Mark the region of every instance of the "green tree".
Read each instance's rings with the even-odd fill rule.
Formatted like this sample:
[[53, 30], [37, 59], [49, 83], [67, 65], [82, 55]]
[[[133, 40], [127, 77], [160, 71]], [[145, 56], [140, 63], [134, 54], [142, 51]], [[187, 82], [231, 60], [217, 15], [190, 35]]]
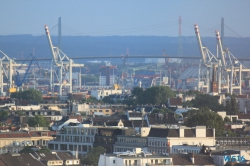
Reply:
[[227, 116], [224, 118], [224, 122], [226, 123], [231, 122], [230, 118]]
[[221, 116], [219, 115], [215, 112], [209, 110], [209, 108], [202, 108], [198, 110], [191, 110], [189, 113], [187, 120], [185, 121], [185, 125], [191, 127], [200, 126], [198, 125], [203, 125], [207, 127], [208, 128], [215, 128], [216, 137], [217, 136], [224, 136], [224, 122]]
[[82, 163], [85, 164], [89, 165], [98, 166], [98, 162], [99, 160], [100, 154], [102, 154], [106, 152], [105, 148], [98, 146], [100, 147], [97, 147], [91, 148], [89, 152], [87, 153], [87, 157], [82, 160]]
[[235, 97], [235, 95], [227, 94], [226, 95], [227, 97], [225, 109], [227, 113], [227, 115], [237, 115], [239, 112], [239, 107]]
[[185, 101], [187, 102], [183, 102], [182, 104], [184, 108], [189, 108], [193, 107], [193, 103], [190, 101]]
[[132, 98], [126, 98], [128, 99], [124, 99], [123, 104], [125, 104], [129, 106], [135, 107], [136, 105], [136, 99]]
[[96, 103], [101, 102], [94, 97], [92, 96], [88, 97], [90, 98], [86, 98], [82, 99], [82, 102], [87, 103]]
[[28, 120], [28, 125], [31, 127], [39, 127], [37, 126], [42, 127], [48, 127], [49, 126], [49, 122], [45, 119], [46, 118], [40, 115], [36, 115], [35, 117], [30, 117]]
[[174, 111], [170, 110], [171, 109], [164, 108], [158, 109], [160, 108], [156, 108], [152, 110], [154, 111], [151, 112], [152, 114], [157, 113], [163, 113], [161, 114], [169, 113], [174, 114]]
[[114, 104], [115, 103], [114, 100], [112, 100], [110, 96], [106, 96], [101, 100], [105, 103]]
[[162, 104], [166, 104], [169, 98], [174, 97], [175, 93], [175, 92], [168, 87], [166, 86], [155, 86], [150, 88], [149, 88], [144, 91], [143, 92], [138, 98], [137, 102], [140, 104], [158, 104], [156, 105]]
[[9, 112], [7, 111], [1, 110], [0, 113], [0, 118], [4, 118], [8, 116], [9, 114]]
[[192, 102], [193, 106], [198, 108], [207, 107], [211, 109], [213, 111], [220, 111], [224, 110], [224, 106], [220, 104], [219, 105], [218, 99], [214, 96], [212, 96], [208, 94], [197, 94], [195, 98], [195, 99], [192, 100]]
[[201, 92], [196, 90], [188, 90], [190, 91], [186, 92], [186, 95], [193, 95], [191, 96], [201, 94]]
[[143, 92], [143, 89], [139, 87], [135, 87], [132, 91], [132, 94], [136, 96], [136, 97], [140, 96]]
[[11, 93], [10, 97], [13, 98], [27, 100], [35, 102], [41, 102], [43, 101], [42, 94], [37, 90], [33, 89], [29, 89], [29, 90], [22, 91], [13, 93]]

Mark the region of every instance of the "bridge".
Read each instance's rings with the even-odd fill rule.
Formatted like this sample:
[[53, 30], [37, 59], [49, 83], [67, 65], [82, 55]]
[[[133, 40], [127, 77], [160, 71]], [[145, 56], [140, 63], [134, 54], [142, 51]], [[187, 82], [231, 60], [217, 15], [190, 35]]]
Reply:
[[[201, 57], [199, 56], [170, 56], [154, 55], [136, 55], [132, 56], [128, 56], [124, 58], [129, 58], [129, 59], [134, 58], [170, 58], [187, 59], [201, 59]], [[120, 54], [119, 56], [84, 56], [68, 57], [71, 59], [111, 59], [115, 58], [115, 59], [119, 58], [123, 58]], [[35, 60], [40, 61], [48, 61], [53, 59], [51, 58], [38, 58]], [[239, 60], [250, 60], [250, 58], [236, 58]], [[15, 61], [24, 61], [27, 59], [15, 59]]]

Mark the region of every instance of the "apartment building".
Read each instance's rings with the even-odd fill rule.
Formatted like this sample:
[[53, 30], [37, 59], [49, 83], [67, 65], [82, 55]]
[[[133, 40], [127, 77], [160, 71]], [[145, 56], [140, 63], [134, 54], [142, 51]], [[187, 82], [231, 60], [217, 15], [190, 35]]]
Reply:
[[96, 133], [98, 132], [98, 129], [88, 124], [80, 124], [76, 126], [64, 126], [63, 130], [56, 133], [56, 137], [55, 139], [48, 142], [48, 148], [54, 151], [58, 151], [58, 152], [62, 151], [66, 151], [68, 150], [72, 152], [74, 151], [78, 151], [79, 153], [79, 155], [85, 155], [93, 146], [94, 141]]
[[1, 132], [0, 135], [0, 154], [9, 153], [16, 153], [23, 149], [26, 146], [36, 145], [41, 146], [47, 146], [47, 144], [49, 140], [53, 140], [53, 139], [52, 135], [56, 132], [50, 131], [39, 131], [21, 132], [11, 132], [5, 131], [7, 132]]
[[148, 151], [154, 153], [160, 154], [165, 153], [172, 153], [172, 146], [175, 145], [197, 145], [201, 146], [202, 145], [213, 146], [216, 144], [215, 137], [215, 129], [209, 129], [205, 127], [207, 126], [201, 126], [191, 127], [181, 126], [178, 128], [168, 128], [164, 127], [158, 128], [151, 128], [151, 129], [147, 138], [148, 138]]

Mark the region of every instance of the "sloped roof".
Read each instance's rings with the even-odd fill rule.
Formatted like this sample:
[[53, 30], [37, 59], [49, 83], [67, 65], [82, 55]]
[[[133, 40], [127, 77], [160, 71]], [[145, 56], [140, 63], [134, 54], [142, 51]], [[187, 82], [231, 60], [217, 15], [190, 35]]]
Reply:
[[26, 132], [6, 132], [4, 133], [0, 133], [0, 138], [19, 138], [30, 137], [30, 135]]
[[196, 137], [196, 133], [195, 129], [184, 129], [184, 137]]
[[238, 119], [250, 119], [250, 114], [238, 114]]
[[3, 162], [4, 160], [4, 164], [5, 162], [7, 166], [24, 166], [28, 165], [33, 166], [43, 166], [43, 164], [42, 164], [37, 160], [31, 157], [32, 156], [28, 153], [23, 153], [19, 155], [21, 156], [13, 156], [9, 153], [5, 153], [7, 154], [1, 154], [0, 157]]
[[[153, 113], [145, 115], [147, 116], [149, 121], [149, 125], [162, 124], [166, 125], [167, 124], [177, 124], [177, 122], [174, 116], [174, 114], [151, 114]], [[159, 116], [160, 115], [162, 116]]]
[[170, 98], [169, 100], [169, 104], [172, 105], [176, 106], [177, 105], [182, 105], [182, 99], [180, 98]]
[[149, 133], [148, 137], [159, 137], [163, 138], [168, 137], [179, 137], [179, 130], [177, 129], [159, 128], [151, 128]]
[[213, 129], [206, 129], [206, 137], [213, 137], [214, 135]]
[[214, 165], [215, 165], [215, 164], [211, 156], [207, 155], [198, 154], [194, 154], [194, 164], [193, 164], [191, 160], [191, 155], [193, 154], [171, 154], [170, 157], [172, 157], [173, 165], [211, 165], [209, 166]]

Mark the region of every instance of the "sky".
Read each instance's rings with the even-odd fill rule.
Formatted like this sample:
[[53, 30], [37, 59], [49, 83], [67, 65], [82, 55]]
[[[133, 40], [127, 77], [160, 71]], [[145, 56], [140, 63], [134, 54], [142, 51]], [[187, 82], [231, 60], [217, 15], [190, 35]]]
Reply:
[[194, 24], [198, 24], [200, 29], [201, 36], [207, 37], [208, 36], [215, 37], [215, 30], [220, 30], [221, 18], [224, 17], [225, 25], [225, 36], [240, 37], [250, 37], [250, 24], [249, 20], [250, 14], [250, 0], [34, 0], [0, 0], [0, 35], [9, 35], [24, 34], [41, 35], [45, 35], [44, 24], [48, 25], [52, 35], [57, 35], [57, 30], [58, 18], [61, 17], [62, 25], [62, 35], [70, 35], [74, 36], [78, 35], [87, 36], [110, 36], [114, 35], [125, 36], [179, 36], [179, 24], [178, 22], [180, 15], [182, 20], [181, 33], [182, 36], [195, 36], [194, 29]]

